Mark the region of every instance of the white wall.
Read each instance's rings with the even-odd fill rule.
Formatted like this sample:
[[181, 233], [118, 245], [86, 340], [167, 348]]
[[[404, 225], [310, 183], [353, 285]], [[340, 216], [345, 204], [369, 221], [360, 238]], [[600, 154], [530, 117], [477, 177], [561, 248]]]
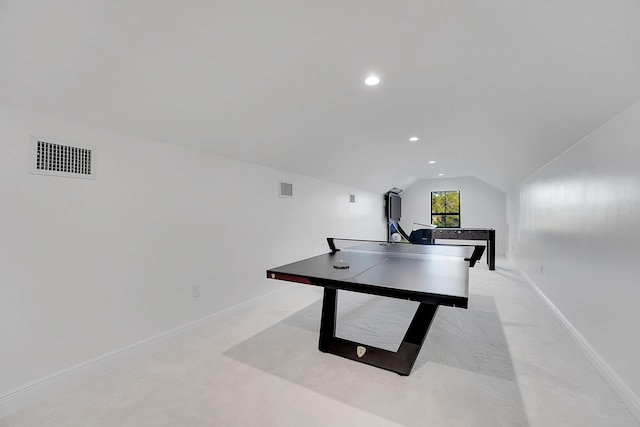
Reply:
[[431, 191], [440, 191], [459, 190], [461, 203], [461, 227], [466, 228], [492, 228], [496, 230], [496, 254], [505, 254], [506, 246], [506, 231], [507, 227], [506, 214], [506, 193], [474, 177], [427, 179], [418, 181], [407, 188], [400, 194], [402, 199], [402, 216], [400, 224], [408, 234], [412, 230], [414, 222], [431, 223]]
[[[364, 191], [129, 136], [121, 135], [12, 109], [0, 108], [0, 348], [0, 394], [87, 360], [127, 346], [281, 288], [285, 284], [265, 279], [265, 269], [327, 251], [326, 236], [377, 239], [386, 239], [383, 196]], [[29, 136], [33, 134], [95, 146], [97, 154], [97, 181], [34, 175], [28, 173]], [[280, 179], [294, 184], [294, 199], [278, 197]], [[201, 297], [192, 297], [192, 285], [201, 285]], [[357, 204], [349, 204], [349, 192], [357, 195]]]
[[524, 181], [517, 192], [510, 193], [509, 211], [510, 223], [519, 225], [513, 231], [512, 237], [514, 244], [513, 257], [517, 264], [623, 382], [635, 407], [636, 415], [640, 414], [640, 370], [638, 366], [640, 359], [640, 283], [638, 266], [640, 262], [640, 101], [619, 115]]

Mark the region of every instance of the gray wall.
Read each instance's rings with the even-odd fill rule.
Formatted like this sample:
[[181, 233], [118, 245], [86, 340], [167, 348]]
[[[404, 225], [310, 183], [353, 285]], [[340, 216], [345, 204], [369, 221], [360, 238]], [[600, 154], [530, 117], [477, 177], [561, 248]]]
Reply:
[[[12, 390], [85, 362], [282, 288], [286, 284], [265, 279], [266, 268], [327, 251], [326, 236], [377, 239], [386, 238], [382, 195], [355, 189], [151, 141], [147, 141], [34, 114], [0, 107], [0, 353], [0, 400]], [[97, 155], [97, 180], [88, 180], [30, 175], [28, 164], [30, 134], [95, 146]], [[280, 179], [294, 184], [294, 198], [278, 198]], [[201, 286], [201, 297], [192, 297], [192, 285]], [[349, 193], [357, 194], [357, 204], [349, 204]]]
[[506, 249], [507, 230], [506, 211], [506, 193], [474, 177], [464, 177], [462, 178], [451, 178], [419, 180], [407, 188], [400, 194], [402, 198], [402, 216], [400, 224], [408, 234], [412, 230], [414, 222], [425, 223], [430, 223], [431, 207], [431, 191], [459, 190], [461, 203], [461, 225], [465, 228], [494, 228], [496, 232], [496, 253], [504, 256]]
[[518, 189], [509, 193], [509, 222], [513, 224], [511, 238], [513, 260], [584, 339], [602, 361], [605, 369], [611, 369], [611, 378], [619, 378], [618, 386], [635, 406], [636, 415], [640, 414], [640, 370], [637, 365], [640, 360], [640, 309], [640, 283], [638, 266], [640, 255], [640, 103], [636, 103], [524, 181]]

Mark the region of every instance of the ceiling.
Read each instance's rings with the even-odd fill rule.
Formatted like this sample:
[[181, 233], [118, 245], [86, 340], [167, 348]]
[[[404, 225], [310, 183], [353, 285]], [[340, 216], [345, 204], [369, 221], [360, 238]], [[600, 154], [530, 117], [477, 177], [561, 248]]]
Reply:
[[[640, 0], [397, 0], [271, 0], [177, 1], [161, 0], [0, 0], [0, 104], [45, 114], [379, 192], [426, 178], [474, 176], [506, 191], [640, 98]], [[383, 82], [373, 88], [362, 83], [368, 74], [377, 73]], [[421, 139], [413, 144], [407, 140], [412, 135]]]

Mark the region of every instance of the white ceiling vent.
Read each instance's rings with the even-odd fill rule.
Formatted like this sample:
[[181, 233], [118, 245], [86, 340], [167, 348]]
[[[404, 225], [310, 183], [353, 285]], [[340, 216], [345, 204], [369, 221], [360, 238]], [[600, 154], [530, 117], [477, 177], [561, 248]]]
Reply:
[[287, 197], [292, 198], [293, 196], [293, 184], [284, 182], [280, 182], [280, 194], [279, 192], [280, 197]]
[[30, 149], [30, 172], [34, 174], [71, 177], [87, 179], [95, 179], [95, 150], [91, 147], [63, 142], [55, 141], [49, 138], [38, 138], [32, 137]]

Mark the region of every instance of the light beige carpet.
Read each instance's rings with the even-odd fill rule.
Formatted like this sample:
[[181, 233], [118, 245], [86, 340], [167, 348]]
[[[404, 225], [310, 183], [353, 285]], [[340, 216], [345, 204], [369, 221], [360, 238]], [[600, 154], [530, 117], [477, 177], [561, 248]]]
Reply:
[[[471, 290], [469, 310], [441, 306], [411, 375], [406, 377], [317, 351], [321, 290], [296, 284], [275, 302], [271, 301], [227, 321], [212, 324], [178, 343], [1, 420], [1, 427], [112, 426], [450, 426], [636, 426], [640, 425], [600, 376], [537, 295], [507, 260], [500, 259], [495, 273], [481, 265], [471, 270]], [[416, 307], [414, 303], [339, 292], [338, 336], [393, 350], [398, 345]]]

